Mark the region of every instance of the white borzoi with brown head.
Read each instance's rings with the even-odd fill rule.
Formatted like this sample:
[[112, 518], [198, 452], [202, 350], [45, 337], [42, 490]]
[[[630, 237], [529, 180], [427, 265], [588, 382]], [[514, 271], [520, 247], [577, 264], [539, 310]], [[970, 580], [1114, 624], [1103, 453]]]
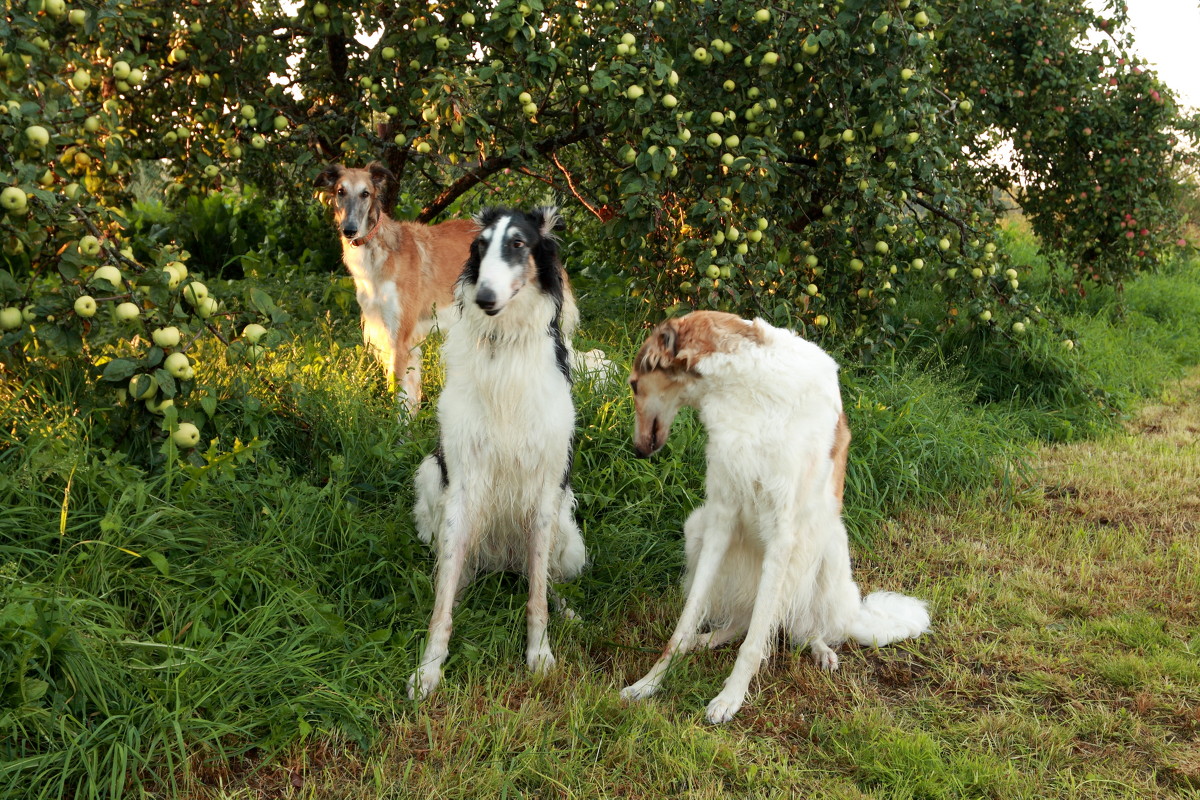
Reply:
[[656, 327], [638, 353], [630, 378], [636, 406], [635, 448], [640, 456], [649, 456], [663, 446], [677, 411], [684, 405], [696, 407], [707, 430], [707, 500], [686, 520], [686, 602], [676, 628], [661, 657], [645, 677], [621, 692], [626, 699], [640, 699], [655, 694], [673, 657], [697, 645], [712, 647], [745, 636], [736, 663], [721, 692], [707, 705], [707, 720], [719, 724], [732, 718], [742, 705], [750, 684], [780, 628], [796, 643], [808, 643], [816, 663], [826, 670], [837, 669], [837, 657], [832, 648], [849, 638], [867, 645], [883, 645], [926, 632], [930, 620], [924, 602], [897, 593], [877, 592], [863, 599], [852, 577], [847, 538], [840, 513], [850, 434], [842, 408], [835, 361], [820, 348], [789, 331], [719, 312], [696, 312]]
[[438, 404], [440, 446], [417, 470], [414, 514], [420, 539], [434, 544], [437, 560], [434, 607], [425, 649], [419, 667], [409, 680], [410, 697], [425, 697], [438, 686], [447, 653], [456, 596], [478, 571], [510, 570], [526, 574], [529, 586], [526, 659], [530, 669], [541, 673], [555, 664], [547, 635], [549, 581], [570, 579], [580, 572], [586, 561], [583, 539], [573, 517], [574, 498], [569, 482], [575, 420], [570, 377], [570, 335], [578, 315], [552, 233], [559, 219], [555, 208], [539, 208], [529, 213], [503, 209], [488, 209], [476, 217], [480, 228], [456, 291], [460, 320], [445, 338], [442, 350], [446, 379]]
[[445, 331], [453, 322], [452, 306], [454, 286], [468, 257], [478, 227], [470, 220], [453, 220], [431, 226], [391, 219], [382, 203], [388, 186], [395, 178], [380, 164], [371, 164], [365, 169], [353, 169], [331, 164], [318, 175], [314, 186], [328, 197], [343, 248], [343, 260], [354, 281], [366, 345], [375, 350], [386, 371], [390, 388], [399, 382], [410, 412], [421, 398], [421, 342], [435, 325]]

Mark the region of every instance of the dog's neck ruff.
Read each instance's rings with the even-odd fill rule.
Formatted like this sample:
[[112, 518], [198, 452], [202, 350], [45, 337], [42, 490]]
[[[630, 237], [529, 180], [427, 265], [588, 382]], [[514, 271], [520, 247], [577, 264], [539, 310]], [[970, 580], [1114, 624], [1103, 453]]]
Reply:
[[349, 241], [350, 246], [359, 247], [366, 245], [374, 238], [381, 226], [384, 216], [380, 214], [375, 224], [366, 236], [356, 238]]

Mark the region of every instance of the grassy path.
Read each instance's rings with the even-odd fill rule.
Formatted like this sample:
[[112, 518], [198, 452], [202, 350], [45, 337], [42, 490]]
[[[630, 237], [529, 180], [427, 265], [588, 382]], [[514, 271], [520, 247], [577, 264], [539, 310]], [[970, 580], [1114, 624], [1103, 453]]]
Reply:
[[732, 650], [694, 655], [674, 671], [659, 699], [632, 707], [619, 702], [616, 691], [645, 670], [669, 632], [680, 602], [678, 593], [628, 608], [625, 618], [557, 627], [559, 670], [544, 682], [530, 682], [516, 665], [493, 663], [452, 673], [435, 699], [393, 721], [368, 755], [325, 741], [270, 758], [257, 770], [197, 765], [196, 797], [428, 798], [549, 797], [1112, 798], [1200, 798], [1200, 375], [1178, 386], [1164, 404], [1146, 407], [1119, 437], [1040, 451], [1038, 480], [1011, 499], [997, 496], [905, 514], [882, 529], [872, 552], [857, 553], [858, 580], [864, 589], [899, 588], [931, 600], [936, 632], [925, 639], [880, 651], [843, 646], [840, 672], [823, 676], [802, 656], [779, 652], [765, 667], [746, 707], [728, 727], [705, 726], [702, 711], [733, 663]]

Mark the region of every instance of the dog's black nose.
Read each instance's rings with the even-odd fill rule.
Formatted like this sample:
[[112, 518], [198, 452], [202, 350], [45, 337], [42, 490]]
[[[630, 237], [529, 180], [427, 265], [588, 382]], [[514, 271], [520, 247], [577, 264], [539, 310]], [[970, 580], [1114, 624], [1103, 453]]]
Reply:
[[476, 304], [485, 312], [491, 314], [495, 313], [495, 308], [497, 299], [494, 291], [487, 287], [481, 287], [477, 289], [475, 300]]
[[355, 237], [357, 233], [358, 229], [354, 227], [347, 226], [342, 228], [342, 233], [345, 238], [350, 239]]

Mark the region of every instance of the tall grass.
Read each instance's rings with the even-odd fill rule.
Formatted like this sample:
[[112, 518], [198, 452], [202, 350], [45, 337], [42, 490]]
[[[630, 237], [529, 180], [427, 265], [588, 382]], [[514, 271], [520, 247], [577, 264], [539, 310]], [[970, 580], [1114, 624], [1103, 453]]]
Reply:
[[[241, 758], [256, 760], [318, 736], [369, 746], [381, 721], [409, 714], [403, 683], [415, 663], [432, 599], [430, 554], [416, 540], [409, 512], [414, 468], [437, 441], [433, 408], [440, 371], [435, 348], [426, 348], [432, 396], [416, 419], [402, 423], [377, 366], [362, 352], [353, 312], [311, 313], [316, 293], [308, 290], [295, 317], [312, 321], [250, 373], [222, 372], [217, 351], [199, 351], [195, 360], [222, 388], [221, 414], [202, 433], [209, 446], [198, 465], [174, 461], [154, 473], [132, 465], [93, 425], [84, 376], [70, 371], [40, 372], [0, 391], [0, 696], [0, 786], [18, 787], [14, 796], [116, 798], [142, 791], [172, 793], [175, 781], [226, 769]], [[844, 396], [854, 432], [846, 514], [854, 538], [868, 547], [877, 523], [906, 505], [934, 501], [1001, 482], [1018, 466], [1028, 437], [1068, 438], [1109, 425], [1116, 411], [1200, 358], [1200, 270], [1194, 264], [1132, 284], [1121, 311], [1113, 298], [1098, 298], [1067, 321], [1081, 345], [1068, 353], [1051, 334], [1031, 336], [1014, 355], [998, 356], [968, 334], [843, 370]], [[680, 573], [682, 520], [702, 499], [704, 434], [692, 413], [681, 414], [666, 451], [654, 460], [634, 459], [629, 440], [633, 422], [629, 393], [619, 379], [578, 385], [578, 443], [574, 467], [577, 513], [592, 558], [589, 571], [564, 591], [586, 621], [575, 636], [585, 642], [612, 644], [644, 603], [675, 586]], [[471, 585], [457, 611], [448, 681], [504, 670], [521, 662], [522, 585], [512, 576], [488, 576]], [[645, 331], [635, 303], [584, 293], [585, 347], [599, 345], [625, 367]], [[925, 758], [923, 742], [911, 741], [911, 759]]]

